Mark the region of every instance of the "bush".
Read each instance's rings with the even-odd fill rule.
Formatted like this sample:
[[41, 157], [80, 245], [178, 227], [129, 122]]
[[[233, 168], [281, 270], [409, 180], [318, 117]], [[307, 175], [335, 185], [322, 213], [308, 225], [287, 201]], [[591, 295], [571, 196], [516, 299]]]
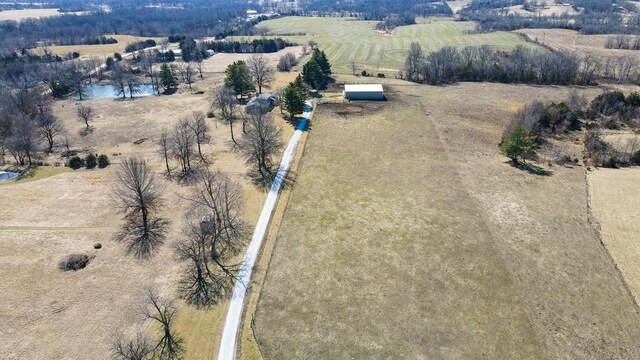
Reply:
[[363, 77], [367, 77], [368, 75], [367, 71], [366, 70], [362, 70], [361, 74]]
[[85, 268], [91, 259], [88, 255], [82, 254], [69, 254], [58, 263], [58, 268], [63, 271], [76, 271]]
[[97, 160], [95, 155], [91, 154], [88, 154], [85, 159], [85, 166], [87, 169], [91, 169], [95, 168], [97, 164]]
[[636, 165], [640, 165], [640, 150], [637, 150], [630, 158], [630, 160], [631, 164]]
[[603, 167], [608, 168], [618, 168], [618, 160], [614, 157], [612, 157], [608, 159], [603, 163]]
[[591, 103], [591, 110], [598, 114], [611, 115], [617, 112], [621, 106], [625, 104], [625, 97], [623, 92], [619, 91], [611, 91], [598, 95]]
[[113, 58], [117, 61], [122, 61], [122, 55], [120, 53], [116, 52], [115, 51]]
[[98, 167], [102, 169], [103, 168], [107, 167], [110, 163], [108, 157], [104, 154], [102, 154], [98, 156], [97, 161]]
[[385, 74], [383, 73], [378, 73], [377, 76], [379, 78], [385, 78]]
[[76, 156], [73, 157], [69, 159], [69, 167], [75, 170], [76, 170], [82, 167], [84, 162], [83, 161], [80, 157]]
[[101, 249], [102, 247], [101, 243], [95, 243], [93, 247], [95, 248], [93, 249]]

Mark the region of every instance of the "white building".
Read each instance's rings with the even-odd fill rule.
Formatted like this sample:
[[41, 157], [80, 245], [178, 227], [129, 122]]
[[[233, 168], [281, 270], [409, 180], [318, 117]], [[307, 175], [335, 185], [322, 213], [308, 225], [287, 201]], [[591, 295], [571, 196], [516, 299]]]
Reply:
[[383, 89], [382, 84], [346, 84], [343, 92], [343, 96], [348, 99], [353, 100], [380, 100], [384, 99], [384, 93]]

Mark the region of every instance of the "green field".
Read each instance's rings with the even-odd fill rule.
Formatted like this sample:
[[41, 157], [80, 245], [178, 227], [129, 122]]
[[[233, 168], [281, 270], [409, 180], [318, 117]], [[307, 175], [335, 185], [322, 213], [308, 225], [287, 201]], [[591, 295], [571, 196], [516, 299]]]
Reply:
[[312, 40], [316, 41], [329, 57], [335, 72], [344, 73], [351, 73], [351, 64], [354, 59], [359, 69], [369, 69], [393, 71], [402, 67], [406, 54], [411, 42], [418, 40], [426, 51], [433, 51], [445, 46], [489, 45], [501, 49], [509, 49], [517, 45], [534, 46], [527, 43], [516, 34], [507, 32], [498, 32], [482, 34], [464, 34], [465, 31], [474, 29], [475, 24], [471, 22], [458, 22], [447, 19], [418, 19], [418, 24], [397, 28], [393, 35], [382, 35], [373, 30], [377, 21], [363, 21], [346, 18], [285, 17], [260, 23], [257, 27], [269, 29], [272, 35], [303, 33], [307, 35], [301, 36], [281, 36], [302, 44]]

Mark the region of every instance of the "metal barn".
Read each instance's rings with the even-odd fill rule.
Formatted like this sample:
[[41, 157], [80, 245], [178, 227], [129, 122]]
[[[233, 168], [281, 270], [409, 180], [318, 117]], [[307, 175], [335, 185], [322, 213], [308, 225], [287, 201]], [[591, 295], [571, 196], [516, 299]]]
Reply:
[[343, 96], [348, 99], [353, 100], [380, 100], [384, 99], [384, 93], [383, 89], [382, 84], [346, 84], [343, 92]]

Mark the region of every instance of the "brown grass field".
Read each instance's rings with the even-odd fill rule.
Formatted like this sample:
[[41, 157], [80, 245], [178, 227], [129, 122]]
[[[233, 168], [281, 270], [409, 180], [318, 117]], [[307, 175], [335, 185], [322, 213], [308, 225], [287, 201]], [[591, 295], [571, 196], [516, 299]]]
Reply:
[[[88, 100], [81, 103], [94, 107], [98, 116], [92, 125], [94, 131], [85, 137], [79, 134], [83, 125], [75, 119], [75, 109], [79, 103], [68, 100], [54, 102], [54, 113], [64, 121], [73, 148], [108, 154], [113, 165], [103, 170], [71, 170], [59, 167], [37, 169], [33, 177], [4, 183], [0, 187], [0, 278], [0, 317], [4, 325], [0, 331], [3, 341], [0, 345], [2, 359], [108, 359], [111, 336], [117, 331], [132, 332], [141, 321], [138, 311], [145, 286], [154, 286], [165, 295], [174, 297], [179, 268], [169, 244], [179, 237], [185, 202], [180, 196], [188, 190], [188, 186], [163, 180], [165, 187], [165, 207], [160, 214], [172, 220], [166, 244], [158, 255], [148, 260], [138, 260], [126, 255], [122, 246], [112, 239], [122, 221], [111, 196], [112, 176], [122, 158], [129, 156], [146, 158], [157, 171], [163, 171], [161, 160], [154, 154], [156, 141], [162, 127], [169, 127], [193, 111], [207, 111], [208, 95], [193, 95], [182, 88], [179, 93], [168, 96], [138, 98], [133, 100]], [[261, 209], [266, 193], [252, 183], [246, 174], [247, 168], [239, 154], [231, 148], [228, 126], [211, 119], [212, 144], [204, 148], [212, 163], [211, 168], [223, 170], [242, 185], [247, 225], [253, 227]], [[185, 341], [188, 359], [212, 359], [216, 354], [227, 303], [223, 302], [207, 310], [199, 310], [181, 303], [176, 329]], [[96, 255], [87, 268], [77, 272], [65, 273], [58, 271], [57, 263], [65, 255], [77, 252]], [[205, 80], [199, 80], [193, 87], [206, 91], [222, 82], [222, 73], [205, 72]], [[283, 140], [287, 140], [294, 130], [275, 109], [276, 122], [283, 128]], [[291, 80], [295, 73], [278, 74], [277, 84]], [[241, 123], [236, 123], [236, 136], [241, 137]], [[214, 61], [221, 67], [224, 61], [215, 57], [206, 61]], [[103, 245], [101, 250], [92, 249], [97, 241]], [[139, 139], [147, 139], [138, 145], [133, 144]]]
[[[492, 359], [628, 359], [640, 357], [640, 322], [636, 306], [612, 260], [587, 219], [587, 190], [583, 167], [553, 167], [549, 176], [537, 176], [513, 167], [496, 151], [501, 132], [515, 111], [525, 103], [535, 99], [549, 101], [566, 98], [569, 88], [467, 83], [443, 87], [420, 86], [387, 79], [388, 102], [357, 102], [321, 105], [316, 109], [299, 175], [284, 216], [254, 320], [257, 342], [265, 359], [352, 358], [393, 359], [485, 358]], [[593, 88], [584, 90], [590, 98], [602, 91]]]
[[[8, 10], [0, 11], [0, 21], [12, 20], [17, 22], [30, 18], [39, 18], [64, 15], [57, 10], [59, 9], [53, 8], [44, 8], [42, 9], [30, 9], [12, 10]], [[82, 12], [72, 12], [70, 13], [63, 13], [66, 14], [82, 14]]]
[[623, 56], [631, 56], [640, 61], [640, 52], [632, 50], [616, 49], [606, 49], [605, 44], [608, 38], [616, 35], [584, 35], [572, 30], [560, 29], [523, 29], [516, 32], [526, 35], [530, 40], [539, 42], [539, 43], [550, 47], [554, 49], [562, 49], [575, 51], [581, 54], [591, 54], [597, 57], [605, 62], [608, 58], [617, 59]]
[[[148, 39], [152, 39], [159, 43], [164, 38], [152, 37], [141, 37], [130, 35], [106, 35], [106, 37], [111, 37], [119, 41], [114, 44], [90, 45], [72, 45], [52, 46], [48, 46], [47, 49], [54, 54], [62, 56], [72, 52], [77, 52], [81, 55], [80, 59], [85, 59], [89, 57], [94, 57], [105, 58], [112, 55], [116, 52], [123, 54], [125, 53], [125, 47], [131, 43]], [[32, 49], [39, 53], [43, 52], [45, 48], [39, 47], [41, 48]]]
[[636, 167], [624, 169], [599, 169], [588, 173], [590, 203], [593, 214], [599, 223], [604, 244], [616, 263], [637, 303], [640, 299], [640, 250], [639, 246], [640, 240], [640, 215], [638, 211], [638, 204], [640, 204], [640, 195], [637, 188], [640, 183], [640, 169]]

